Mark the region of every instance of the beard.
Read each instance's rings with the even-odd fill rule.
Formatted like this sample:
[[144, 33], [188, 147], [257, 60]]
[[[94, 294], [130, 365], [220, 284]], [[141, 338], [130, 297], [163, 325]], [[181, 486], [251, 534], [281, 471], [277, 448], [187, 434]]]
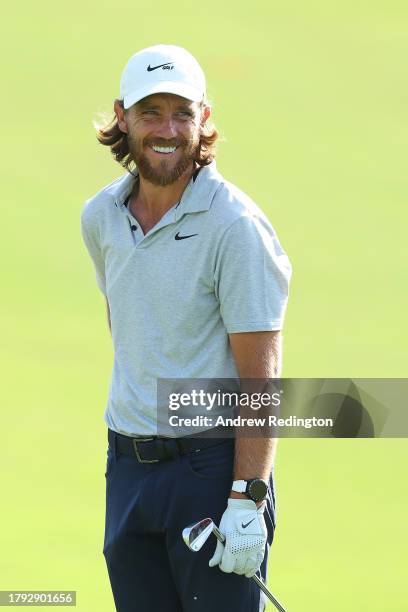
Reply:
[[[153, 139], [147, 139], [142, 142], [128, 134], [127, 138], [130, 155], [136, 166], [139, 173], [144, 179], [153, 184], [159, 186], [164, 187], [177, 181], [186, 171], [191, 165], [196, 156], [199, 145], [199, 136], [193, 137], [189, 140], [181, 138], [167, 141], [159, 138]], [[161, 146], [177, 146], [182, 153], [175, 165], [164, 157], [160, 159], [158, 164], [153, 166], [147, 157], [143, 152], [144, 148], [152, 145]]]

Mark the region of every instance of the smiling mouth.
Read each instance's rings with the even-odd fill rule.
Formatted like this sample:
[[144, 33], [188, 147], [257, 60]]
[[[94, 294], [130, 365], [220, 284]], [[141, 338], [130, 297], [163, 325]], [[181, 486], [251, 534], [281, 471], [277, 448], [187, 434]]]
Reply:
[[174, 153], [179, 147], [178, 146], [172, 147], [165, 147], [153, 145], [150, 145], [150, 148], [156, 153], [162, 155], [170, 155]]

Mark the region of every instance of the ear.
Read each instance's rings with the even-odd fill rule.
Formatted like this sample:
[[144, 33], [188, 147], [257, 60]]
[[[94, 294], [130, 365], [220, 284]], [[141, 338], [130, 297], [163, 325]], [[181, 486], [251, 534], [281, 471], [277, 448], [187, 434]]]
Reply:
[[118, 125], [120, 130], [125, 133], [127, 133], [128, 132], [125, 113], [125, 110], [123, 106], [123, 102], [119, 99], [115, 99], [114, 102], [114, 111], [118, 121]]
[[210, 118], [211, 114], [211, 107], [208, 105], [204, 105], [202, 111], [200, 124], [202, 128], [205, 124], [208, 119]]

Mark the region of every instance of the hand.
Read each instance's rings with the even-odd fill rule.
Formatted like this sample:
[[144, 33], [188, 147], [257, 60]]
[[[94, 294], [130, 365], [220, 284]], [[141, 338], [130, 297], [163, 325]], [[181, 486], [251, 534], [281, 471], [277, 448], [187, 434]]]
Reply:
[[219, 564], [221, 570], [228, 573], [232, 572], [251, 577], [257, 572], [264, 558], [267, 535], [267, 531], [263, 515], [266, 505], [264, 500], [258, 509], [256, 505], [252, 500], [229, 499], [227, 508], [221, 519], [219, 529], [226, 538], [224, 544], [218, 541], [215, 552], [208, 565], [212, 567]]

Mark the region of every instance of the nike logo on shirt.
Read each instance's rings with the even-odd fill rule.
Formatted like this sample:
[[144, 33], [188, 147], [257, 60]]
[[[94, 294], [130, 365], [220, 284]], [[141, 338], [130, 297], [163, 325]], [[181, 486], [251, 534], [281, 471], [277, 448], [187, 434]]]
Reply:
[[244, 530], [248, 525], [250, 525], [255, 519], [254, 517], [253, 519], [249, 521], [250, 522], [244, 524], [243, 522], [241, 525]]
[[199, 234], [195, 234], [189, 235], [181, 236], [180, 237], [179, 232], [175, 235], [175, 240], [181, 240], [186, 239], [197, 235]]

